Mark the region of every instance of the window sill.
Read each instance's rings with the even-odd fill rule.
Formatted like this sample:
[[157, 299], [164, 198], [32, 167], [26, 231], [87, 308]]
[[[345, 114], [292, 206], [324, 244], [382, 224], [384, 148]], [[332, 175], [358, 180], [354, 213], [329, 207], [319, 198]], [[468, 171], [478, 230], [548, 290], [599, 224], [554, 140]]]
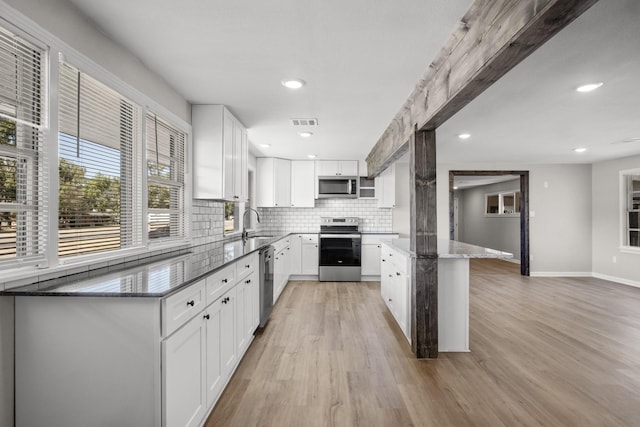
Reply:
[[0, 284], [0, 291], [27, 285], [38, 282], [55, 279], [63, 276], [82, 273], [92, 270], [130, 262], [132, 266], [143, 264], [147, 258], [185, 249], [189, 246], [189, 241], [183, 240], [170, 242], [151, 244], [146, 248], [136, 248], [108, 255], [102, 254], [97, 254], [60, 260], [58, 265], [45, 268], [29, 267], [9, 268], [1, 271], [3, 280]]
[[618, 248], [621, 253], [636, 254], [640, 255], [640, 247], [622, 246]]

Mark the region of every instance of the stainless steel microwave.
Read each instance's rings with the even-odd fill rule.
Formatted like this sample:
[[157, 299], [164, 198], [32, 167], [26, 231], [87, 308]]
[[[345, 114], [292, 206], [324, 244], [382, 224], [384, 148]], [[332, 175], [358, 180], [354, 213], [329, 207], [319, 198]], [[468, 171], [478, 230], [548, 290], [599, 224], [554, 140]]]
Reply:
[[357, 198], [358, 177], [336, 176], [320, 176], [318, 179], [318, 198]]

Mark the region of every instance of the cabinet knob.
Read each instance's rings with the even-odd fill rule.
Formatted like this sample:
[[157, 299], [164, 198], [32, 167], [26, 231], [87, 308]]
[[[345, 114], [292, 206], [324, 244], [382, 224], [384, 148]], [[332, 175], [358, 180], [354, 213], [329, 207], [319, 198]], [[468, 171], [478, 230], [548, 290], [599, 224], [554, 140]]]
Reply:
[[400, 276], [400, 273], [398, 272], [395, 273], [397, 274], [395, 275]]
[[247, 284], [251, 283], [251, 280], [248, 280], [244, 282]]
[[228, 278], [227, 280], [226, 278], [222, 280], [222, 283], [228, 283]]
[[381, 245], [377, 245], [378, 248], [381, 248]]
[[389, 275], [390, 278], [394, 276], [390, 275]]
[[188, 300], [187, 305], [188, 305], [192, 307], [195, 305], [195, 301], [193, 300], [189, 301]]
[[207, 320], [211, 319], [210, 318], [210, 315], [208, 314], [207, 314], [202, 317]]
[[250, 265], [245, 265], [245, 268], [250, 268]]
[[392, 299], [390, 298], [387, 299], [389, 300], [387, 301], [392, 302]]

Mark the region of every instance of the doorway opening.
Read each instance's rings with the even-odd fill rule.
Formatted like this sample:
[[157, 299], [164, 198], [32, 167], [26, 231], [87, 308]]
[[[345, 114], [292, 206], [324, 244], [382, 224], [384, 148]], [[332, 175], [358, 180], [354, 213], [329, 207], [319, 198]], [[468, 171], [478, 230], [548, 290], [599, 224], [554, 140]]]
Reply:
[[451, 170], [449, 174], [449, 239], [454, 240], [460, 239], [460, 228], [459, 224], [462, 207], [456, 193], [456, 178], [464, 177], [473, 180], [496, 177], [496, 181], [504, 181], [512, 177], [519, 180], [519, 188], [501, 190], [497, 190], [485, 195], [483, 199], [483, 216], [519, 217], [519, 250], [521, 275], [529, 277], [530, 271], [529, 238], [529, 171], [505, 171]]

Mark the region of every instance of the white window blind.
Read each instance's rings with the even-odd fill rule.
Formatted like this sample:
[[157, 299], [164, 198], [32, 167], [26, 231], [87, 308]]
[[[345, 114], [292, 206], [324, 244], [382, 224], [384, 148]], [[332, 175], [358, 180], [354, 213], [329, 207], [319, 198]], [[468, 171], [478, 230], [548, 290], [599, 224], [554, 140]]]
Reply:
[[46, 223], [47, 213], [46, 195], [47, 191], [46, 173], [47, 167], [43, 152], [43, 134], [45, 111], [46, 80], [44, 74], [45, 51], [9, 30], [0, 27], [0, 263], [14, 263], [18, 261], [44, 259], [47, 235]]
[[154, 114], [148, 113], [146, 117], [147, 186], [148, 202], [148, 236], [150, 240], [161, 239], [179, 238], [184, 237], [186, 232], [185, 203], [185, 151], [186, 137], [185, 133], [167, 123]]
[[62, 62], [60, 68], [59, 121], [59, 248], [58, 253], [61, 257], [116, 250], [136, 246], [141, 243], [140, 220], [141, 216], [140, 169], [135, 163], [135, 148], [139, 141], [139, 124], [141, 107], [93, 78], [70, 65]]

